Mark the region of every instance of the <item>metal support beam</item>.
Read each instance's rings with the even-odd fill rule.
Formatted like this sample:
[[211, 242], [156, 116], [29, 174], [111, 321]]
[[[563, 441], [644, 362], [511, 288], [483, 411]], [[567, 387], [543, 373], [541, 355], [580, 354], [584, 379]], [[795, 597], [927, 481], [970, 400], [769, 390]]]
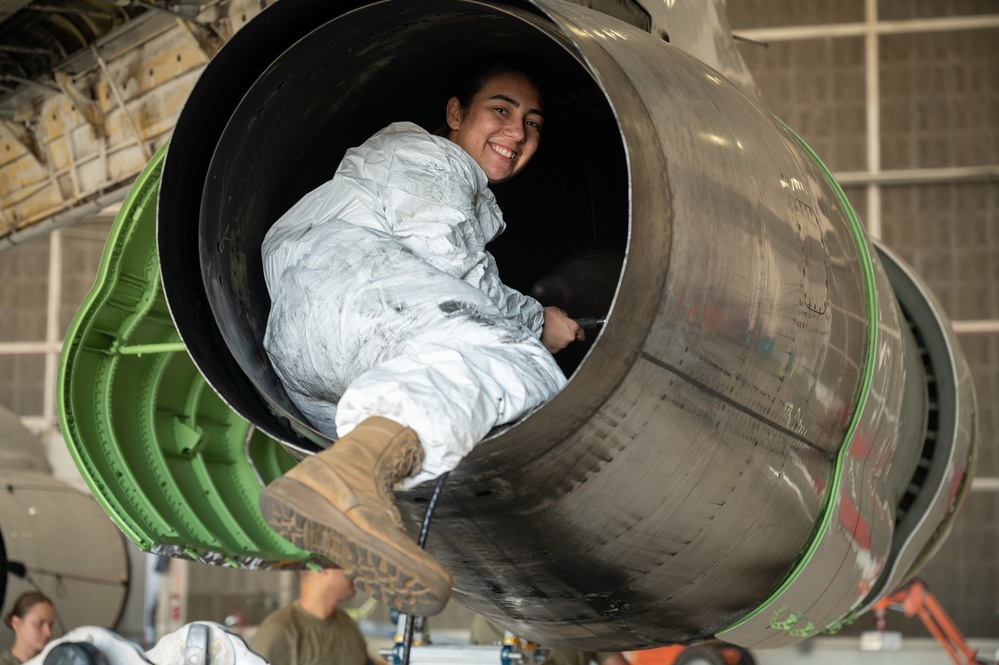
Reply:
[[38, 223], [33, 224], [17, 231], [0, 237], [0, 253], [6, 250], [11, 249], [48, 233], [55, 229], [70, 225], [87, 218], [110, 205], [118, 203], [124, 200], [130, 188], [132, 179], [130, 179], [113, 190], [101, 193], [95, 197], [74, 207], [53, 215]]
[[130, 113], [123, 99], [120, 91], [114, 79], [111, 75], [106, 64], [95, 45], [91, 45], [91, 51], [102, 72], [107, 79], [112, 92], [120, 111], [122, 112], [133, 135], [146, 161], [151, 157], [151, 153], [146, 145], [139, 129], [134, 119]]
[[48, 158], [34, 131], [27, 123], [9, 119], [2, 119], [3, 123], [11, 133], [16, 141], [23, 147], [33, 156], [40, 166], [47, 167], [49, 162]]
[[61, 91], [70, 98], [87, 123], [93, 130], [94, 138], [98, 140], [103, 139], [107, 134], [104, 115], [103, 111], [97, 103], [78, 90], [70, 76], [60, 71], [53, 72], [57, 84]]
[[770, 42], [783, 41], [793, 41], [834, 37], [862, 37], [872, 28], [878, 35], [924, 32], [949, 32], [962, 30], [999, 28], [999, 13], [990, 15], [947, 17], [894, 21], [881, 21], [871, 26], [867, 23], [851, 23], [750, 29], [738, 30], [737, 39], [765, 44]]
[[987, 165], [985, 166], [887, 170], [883, 171], [848, 172], [836, 173], [835, 178], [843, 186], [871, 185], [875, 184], [883, 186], [929, 184], [976, 183], [987, 183], [999, 180], [999, 165]]

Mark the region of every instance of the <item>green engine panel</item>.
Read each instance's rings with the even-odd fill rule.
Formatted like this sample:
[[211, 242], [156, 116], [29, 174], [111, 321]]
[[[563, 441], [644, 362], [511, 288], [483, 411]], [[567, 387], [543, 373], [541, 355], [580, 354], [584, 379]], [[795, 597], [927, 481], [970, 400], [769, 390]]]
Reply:
[[260, 515], [257, 501], [262, 487], [296, 463], [279, 443], [255, 430], [223, 402], [202, 377], [187, 353], [172, 320], [161, 288], [155, 242], [157, 196], [166, 145], [153, 156], [129, 192], [113, 225], [95, 283], [69, 327], [61, 357], [58, 386], [60, 424], [74, 461], [97, 500], [120, 529], [141, 549], [163, 555], [187, 557], [210, 564], [255, 568], [300, 565], [310, 557], [271, 531]]

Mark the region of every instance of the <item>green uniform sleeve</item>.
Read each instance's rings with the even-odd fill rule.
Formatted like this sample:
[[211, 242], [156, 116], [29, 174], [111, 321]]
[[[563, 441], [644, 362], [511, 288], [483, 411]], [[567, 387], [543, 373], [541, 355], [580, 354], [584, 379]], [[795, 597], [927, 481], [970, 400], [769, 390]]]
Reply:
[[250, 649], [274, 665], [285, 665], [297, 663], [297, 642], [289, 628], [282, 622], [264, 619], [250, 643]]

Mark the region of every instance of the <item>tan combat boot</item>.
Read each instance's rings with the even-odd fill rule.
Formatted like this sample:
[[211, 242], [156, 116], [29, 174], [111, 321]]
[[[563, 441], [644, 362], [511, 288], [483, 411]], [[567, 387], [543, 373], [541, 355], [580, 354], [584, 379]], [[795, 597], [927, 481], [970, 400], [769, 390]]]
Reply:
[[400, 515], [393, 501], [392, 490], [397, 481], [418, 472], [423, 459], [423, 449], [414, 431], [382, 417], [369, 417], [330, 448], [300, 463], [269, 485], [260, 496], [260, 508], [266, 522], [280, 535], [302, 549], [324, 556], [343, 569], [362, 591], [407, 614], [429, 616], [439, 613], [450, 597], [451, 575], [430, 555], [420, 548], [402, 529]]

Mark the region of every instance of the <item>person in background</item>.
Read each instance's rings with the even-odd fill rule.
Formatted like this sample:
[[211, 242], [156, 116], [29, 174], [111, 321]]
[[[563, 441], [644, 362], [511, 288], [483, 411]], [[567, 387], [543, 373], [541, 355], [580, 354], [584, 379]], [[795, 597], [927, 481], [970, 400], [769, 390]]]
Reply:
[[[593, 663], [600, 665], [628, 665], [628, 661], [620, 652], [591, 652], [562, 649], [548, 648], [548, 653], [543, 665], [589, 665]], [[501, 645], [505, 634], [505, 630], [479, 616], [475, 616], [470, 629], [470, 643], [474, 645]]]
[[271, 613], [263, 620], [249, 645], [252, 650], [275, 665], [374, 665], [367, 651], [367, 644], [357, 624], [339, 605], [355, 595], [354, 585], [339, 568], [325, 568], [321, 571], [305, 570], [299, 571], [299, 597], [291, 603]]
[[0, 665], [19, 665], [38, 655], [52, 637], [52, 630], [55, 619], [55, 608], [50, 599], [42, 593], [35, 591], [29, 591], [21, 594], [15, 601], [11, 609], [3, 618], [4, 624], [14, 631], [15, 638], [11, 647], [0, 655]]

